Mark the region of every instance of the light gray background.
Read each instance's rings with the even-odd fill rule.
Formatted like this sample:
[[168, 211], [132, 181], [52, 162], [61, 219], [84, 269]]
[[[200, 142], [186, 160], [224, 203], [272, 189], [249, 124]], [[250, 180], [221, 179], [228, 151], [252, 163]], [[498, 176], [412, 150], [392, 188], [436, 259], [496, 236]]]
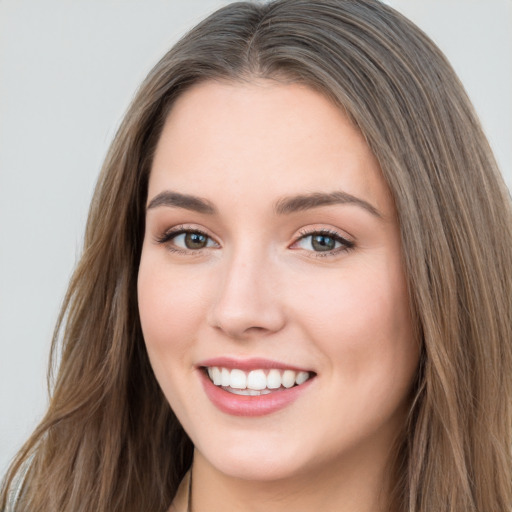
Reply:
[[[0, 0], [0, 474], [41, 417], [47, 404], [45, 374], [52, 329], [73, 267], [77, 260], [88, 207], [94, 184], [109, 143], [137, 86], [149, 70], [179, 36], [214, 9], [230, 2], [217, 0], [174, 1], [154, 0], [45, 0]], [[467, 89], [480, 115], [508, 184], [512, 182], [512, 0], [389, 0], [390, 4], [408, 16], [425, 30], [449, 57]]]

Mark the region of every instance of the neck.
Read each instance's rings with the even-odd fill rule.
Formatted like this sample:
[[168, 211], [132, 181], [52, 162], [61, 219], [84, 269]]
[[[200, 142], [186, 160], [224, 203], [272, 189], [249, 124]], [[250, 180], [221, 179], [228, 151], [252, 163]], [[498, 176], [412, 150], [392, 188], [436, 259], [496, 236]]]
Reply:
[[194, 458], [191, 512], [224, 512], [228, 510], [243, 510], [249, 512], [275, 512], [285, 510], [303, 511], [320, 510], [324, 512], [383, 512], [389, 510], [389, 496], [390, 480], [386, 475], [390, 474], [388, 460], [365, 459], [359, 451], [357, 458], [348, 457], [334, 467], [320, 464], [311, 471], [295, 474], [290, 477], [268, 481], [241, 479], [218, 471], [196, 450]]

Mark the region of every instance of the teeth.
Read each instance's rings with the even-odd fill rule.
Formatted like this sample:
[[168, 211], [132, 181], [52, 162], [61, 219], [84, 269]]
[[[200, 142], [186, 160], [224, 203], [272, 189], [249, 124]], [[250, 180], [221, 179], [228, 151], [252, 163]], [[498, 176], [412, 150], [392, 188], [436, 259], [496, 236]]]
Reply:
[[256, 396], [269, 393], [272, 390], [278, 389], [282, 387], [287, 388], [302, 384], [310, 378], [309, 372], [301, 371], [270, 369], [267, 374], [263, 369], [253, 370], [247, 373], [239, 369], [231, 369], [215, 367], [208, 367], [207, 371], [210, 378], [215, 385], [227, 388], [233, 393], [251, 396]]
[[249, 373], [247, 380], [247, 388], [254, 390], [264, 390], [267, 386], [267, 379], [263, 370], [254, 370]]
[[267, 387], [270, 389], [276, 389], [280, 387], [281, 387], [281, 374], [279, 370], [275, 369], [271, 369], [268, 374], [267, 377]]
[[296, 375], [295, 381], [297, 385], [301, 385], [302, 384], [308, 380], [309, 376], [308, 372], [302, 371], [300, 372], [298, 372], [297, 377]]
[[215, 385], [221, 385], [221, 372], [218, 367], [215, 367], [211, 368], [211, 374], [209, 368], [209, 373], [210, 377]]
[[243, 390], [230, 388], [230, 392], [234, 394], [240, 395], [251, 396], [257, 396], [261, 395], [268, 394], [272, 391], [265, 389], [260, 391], [258, 390], [247, 389]]
[[237, 389], [246, 389], [247, 385], [247, 377], [245, 372], [241, 370], [237, 369], [233, 369], [230, 374], [230, 378], [229, 387]]
[[230, 386], [230, 372], [228, 369], [224, 368], [222, 368], [221, 371], [221, 385], [224, 386]]
[[291, 388], [295, 383], [295, 377], [296, 375], [294, 371], [290, 370], [285, 370], [282, 377], [282, 385], [286, 388]]

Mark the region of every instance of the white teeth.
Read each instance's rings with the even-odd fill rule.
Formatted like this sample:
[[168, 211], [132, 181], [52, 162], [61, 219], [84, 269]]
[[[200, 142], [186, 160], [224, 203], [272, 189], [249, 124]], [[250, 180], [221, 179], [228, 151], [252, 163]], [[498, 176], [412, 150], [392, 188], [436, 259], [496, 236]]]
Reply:
[[224, 386], [230, 386], [230, 372], [228, 369], [224, 368], [222, 368], [221, 371], [221, 385]]
[[218, 367], [214, 367], [212, 373], [213, 374], [211, 377], [215, 385], [221, 385], [221, 372]]
[[236, 394], [241, 394], [251, 396], [255, 396], [270, 393], [270, 390], [278, 389], [282, 387], [287, 388], [302, 384], [310, 378], [309, 372], [301, 371], [270, 369], [267, 374], [263, 369], [253, 370], [247, 373], [239, 369], [231, 369], [215, 367], [208, 367], [207, 370], [209, 377], [216, 386], [221, 386]]
[[267, 386], [267, 379], [263, 370], [254, 370], [249, 373], [247, 380], [247, 388], [254, 390], [264, 390]]
[[302, 384], [308, 380], [309, 376], [308, 372], [302, 371], [300, 372], [298, 372], [296, 377], [295, 380], [295, 381], [297, 385], [301, 385]]
[[261, 395], [268, 394], [272, 391], [266, 389], [259, 391], [260, 390], [245, 389], [243, 390], [230, 388], [228, 391], [234, 394], [248, 396], [257, 396]]
[[291, 388], [295, 383], [296, 374], [294, 371], [290, 370], [285, 370], [282, 377], [282, 385], [286, 388]]
[[270, 389], [277, 389], [281, 387], [281, 374], [279, 370], [275, 369], [271, 369], [268, 374], [267, 377], [267, 387]]
[[237, 369], [233, 369], [230, 373], [230, 378], [229, 387], [237, 389], [246, 389], [247, 385], [247, 377], [244, 371]]

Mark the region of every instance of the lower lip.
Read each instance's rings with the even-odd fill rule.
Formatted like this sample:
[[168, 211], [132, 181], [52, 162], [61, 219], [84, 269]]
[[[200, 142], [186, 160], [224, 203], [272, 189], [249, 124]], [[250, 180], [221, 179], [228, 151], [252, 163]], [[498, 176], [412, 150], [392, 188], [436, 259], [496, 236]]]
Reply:
[[295, 386], [291, 388], [272, 392], [268, 394], [256, 396], [237, 395], [224, 390], [220, 387], [213, 384], [203, 370], [199, 370], [199, 372], [203, 387], [210, 401], [220, 410], [225, 413], [236, 416], [244, 416], [251, 417], [267, 415], [283, 409], [294, 402], [303, 392], [307, 390], [314, 377], [299, 386]]

